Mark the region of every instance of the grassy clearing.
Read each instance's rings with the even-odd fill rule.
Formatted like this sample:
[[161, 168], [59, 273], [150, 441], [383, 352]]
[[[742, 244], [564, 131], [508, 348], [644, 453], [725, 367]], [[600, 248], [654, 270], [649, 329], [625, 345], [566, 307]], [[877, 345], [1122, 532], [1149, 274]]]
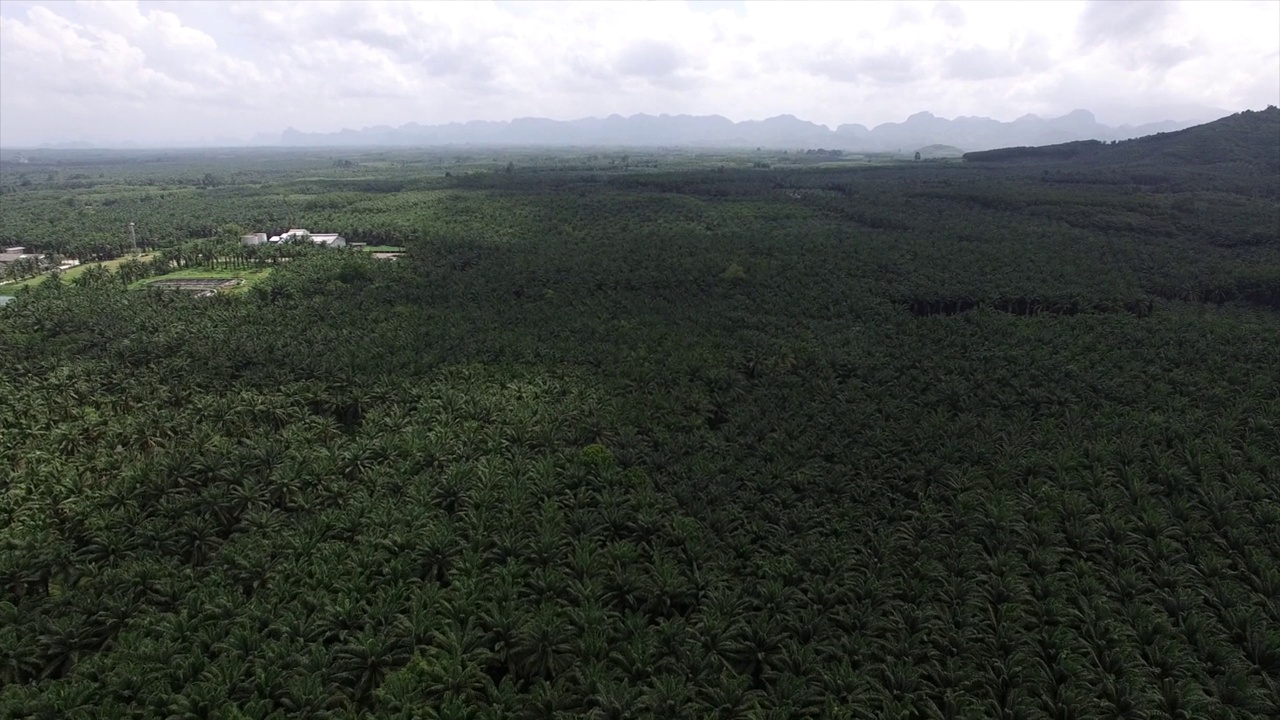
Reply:
[[125, 256], [111, 260], [98, 263], [97, 262], [83, 263], [75, 267], [68, 270], [62, 274], [62, 279], [67, 282], [73, 281], [78, 276], [88, 271], [90, 267], [95, 267], [99, 266], [109, 270], [113, 271], [129, 259], [136, 259], [140, 261], [145, 261], [150, 260], [153, 255], [152, 253], [146, 253], [133, 256]]
[[363, 248], [363, 251], [368, 252], [404, 252], [404, 248], [400, 246], [380, 245], [374, 246], [367, 246]]
[[14, 290], [31, 286], [38, 284], [47, 278], [47, 274], [42, 274], [19, 281], [0, 284], [0, 294], [4, 294]]
[[[170, 279], [215, 278], [239, 278], [245, 281], [228, 292], [237, 293], [244, 292], [270, 275], [273, 267], [231, 269], [189, 268], [136, 281], [130, 284], [130, 290], [143, 287], [153, 280]], [[153, 258], [153, 253], [145, 253], [134, 256], [126, 256], [109, 261], [84, 263], [61, 273], [62, 282], [70, 283], [93, 267], [102, 267], [112, 272], [132, 257], [144, 262]], [[48, 277], [48, 272], [17, 282], [0, 285], [1, 294], [41, 283]]]
[[[62, 281], [69, 283], [93, 267], [101, 267], [113, 271], [123, 263], [132, 258], [141, 261], [147, 261], [152, 257], [153, 253], [144, 253], [137, 255], [129, 255], [107, 261], [83, 263], [66, 271], [61, 274]], [[50, 273], [45, 273], [14, 283], [3, 285], [7, 289], [15, 289], [40, 284]]]
[[244, 293], [251, 287], [266, 279], [271, 273], [274, 268], [268, 267], [261, 268], [247, 268], [233, 269], [219, 268], [215, 269], [205, 268], [190, 268], [144, 279], [131, 284], [130, 289], [142, 288], [154, 281], [185, 279], [214, 278], [238, 278], [244, 280], [241, 284], [226, 291], [233, 293]]

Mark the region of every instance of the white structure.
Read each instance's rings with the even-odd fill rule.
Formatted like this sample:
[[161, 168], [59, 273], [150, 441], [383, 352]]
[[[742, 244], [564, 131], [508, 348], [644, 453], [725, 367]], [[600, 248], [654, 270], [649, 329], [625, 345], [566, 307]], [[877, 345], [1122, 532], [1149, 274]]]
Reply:
[[345, 239], [336, 233], [323, 233], [321, 234], [311, 234], [310, 238], [312, 242], [325, 247], [344, 247], [346, 243]]
[[309, 240], [315, 244], [325, 247], [343, 247], [347, 245], [345, 239], [337, 233], [312, 233], [308, 230], [294, 228], [280, 235], [270, 237], [265, 241], [271, 244], [294, 241]]
[[243, 235], [241, 239], [243, 244], [248, 246], [264, 244], [269, 240], [265, 232], [261, 232]]
[[23, 260], [34, 260], [42, 266], [46, 263], [47, 257], [43, 254], [25, 252], [25, 247], [19, 246], [13, 246], [4, 249], [0, 254], [0, 266], [6, 265]]

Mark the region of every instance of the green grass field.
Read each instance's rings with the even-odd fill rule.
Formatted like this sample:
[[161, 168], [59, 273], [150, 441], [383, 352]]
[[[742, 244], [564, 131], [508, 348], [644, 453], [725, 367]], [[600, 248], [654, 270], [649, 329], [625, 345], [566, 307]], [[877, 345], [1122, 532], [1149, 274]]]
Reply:
[[168, 280], [205, 278], [239, 278], [245, 281], [241, 284], [226, 291], [239, 294], [246, 291], [250, 288], [263, 280], [271, 274], [273, 268], [263, 268], [219, 269], [199, 268], [190, 268], [148, 278], [130, 284], [131, 289], [142, 288], [153, 282]]
[[140, 261], [146, 261], [151, 259], [152, 253], [144, 253], [144, 254], [125, 256], [108, 261], [84, 263], [68, 270], [62, 274], [62, 280], [66, 282], [70, 282], [85, 272], [91, 267], [100, 266], [108, 270], [113, 271], [129, 259], [136, 259]]
[[0, 288], [7, 292], [37, 284], [45, 279], [48, 275], [42, 274], [16, 282], [0, 284]]
[[[155, 280], [168, 279], [201, 278], [242, 278], [245, 282], [228, 291], [238, 293], [243, 292], [267, 277], [273, 268], [218, 269], [198, 268], [190, 268], [137, 281], [130, 285], [131, 289], [140, 288]], [[136, 256], [127, 256], [99, 263], [93, 262], [81, 264], [61, 274], [62, 282], [70, 283], [93, 267], [100, 266], [113, 271], [123, 263], [132, 257], [145, 261], [153, 256], [149, 253]], [[4, 285], [3, 289], [8, 291], [35, 285], [45, 280], [49, 273], [45, 273], [19, 282]]]
[[366, 252], [403, 252], [404, 248], [399, 246], [383, 245], [379, 245], [375, 246], [367, 246], [361, 249]]
[[[113, 271], [122, 263], [132, 258], [142, 261], [149, 260], [152, 256], [151, 252], [142, 254], [125, 256], [108, 261], [83, 263], [66, 271], [61, 274], [62, 281], [69, 283], [92, 267], [100, 266]], [[15, 283], [5, 285], [5, 289], [13, 289], [25, 287], [41, 283], [50, 273], [41, 274]]]

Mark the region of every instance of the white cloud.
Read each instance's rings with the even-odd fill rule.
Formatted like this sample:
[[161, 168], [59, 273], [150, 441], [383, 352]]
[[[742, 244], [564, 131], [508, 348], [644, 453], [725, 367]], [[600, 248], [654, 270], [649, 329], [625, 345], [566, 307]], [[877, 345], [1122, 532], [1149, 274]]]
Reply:
[[949, 26], [954, 27], [962, 27], [966, 22], [966, 17], [962, 8], [955, 4], [950, 2], [937, 3], [930, 16], [940, 20]]
[[945, 116], [982, 114], [1008, 120], [1028, 112], [1052, 116], [1083, 106], [1101, 118], [1145, 119], [1140, 108], [1203, 105], [1235, 110], [1279, 101], [1280, 3], [964, 2], [917, 3], [737, 2], [714, 3], [408, 2], [53, 2], [12, 0], [0, 5], [0, 145], [74, 139], [160, 143], [278, 131], [287, 125], [314, 132], [356, 127], [542, 116], [562, 119], [616, 113], [718, 113], [737, 120], [787, 113], [825, 124], [894, 122], [923, 109]]

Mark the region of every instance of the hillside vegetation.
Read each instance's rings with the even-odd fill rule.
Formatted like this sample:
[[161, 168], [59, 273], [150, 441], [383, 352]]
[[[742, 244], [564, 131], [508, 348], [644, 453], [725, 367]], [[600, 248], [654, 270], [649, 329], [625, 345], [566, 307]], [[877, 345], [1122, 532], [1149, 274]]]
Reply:
[[945, 158], [959, 158], [963, 156], [963, 151], [953, 146], [941, 144], [933, 144], [921, 148], [917, 151], [920, 155], [922, 159]]
[[[1117, 167], [1023, 161], [810, 168], [753, 156], [484, 154], [465, 158], [430, 153], [126, 158], [107, 163], [0, 177], [4, 232], [36, 248], [99, 232], [138, 211], [139, 231], [169, 269], [256, 272], [251, 288], [210, 297], [130, 287], [151, 270], [136, 263], [22, 289], [0, 315], [0, 716], [31, 718], [1051, 718], [1267, 719], [1280, 715], [1280, 250], [1273, 179], [1252, 168], [1271, 138], [1236, 126], [1275, 119], [1271, 110], [1201, 130], [1263, 140], [1238, 162], [1191, 166], [1161, 148]], [[353, 250], [300, 250], [285, 256], [230, 256], [237, 229], [341, 231], [349, 240], [405, 247], [397, 262]]]
[[1275, 198], [1280, 176], [1280, 108], [1271, 106], [1262, 111], [1244, 111], [1213, 122], [1174, 132], [1164, 133], [1109, 144], [1096, 141], [1083, 141], [1039, 147], [1020, 147], [965, 153], [964, 159], [971, 162], [1024, 162], [1064, 161], [1069, 164], [1093, 167], [1121, 166], [1155, 168], [1173, 175], [1206, 167], [1218, 167], [1220, 172], [1253, 177], [1263, 181], [1257, 184]]

